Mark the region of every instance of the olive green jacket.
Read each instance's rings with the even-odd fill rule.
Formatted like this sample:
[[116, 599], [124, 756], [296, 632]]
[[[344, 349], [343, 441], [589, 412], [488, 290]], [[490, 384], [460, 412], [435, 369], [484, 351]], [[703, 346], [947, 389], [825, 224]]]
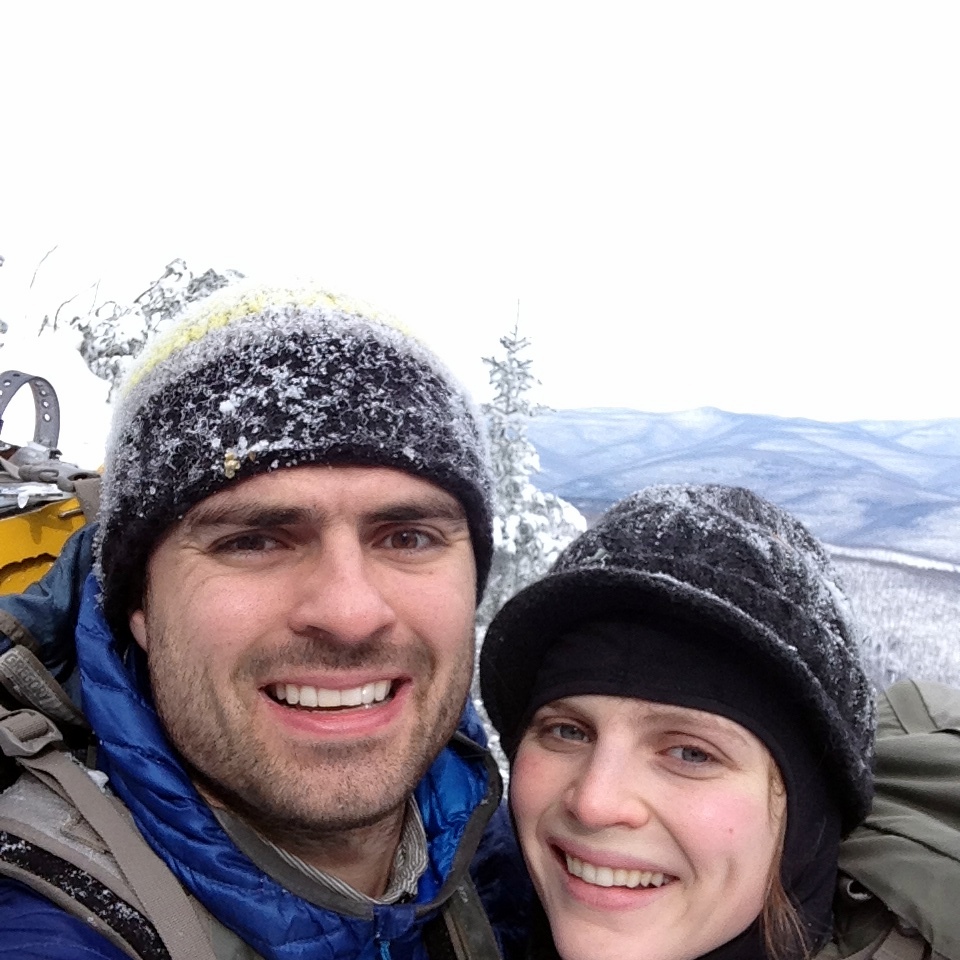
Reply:
[[960, 691], [937, 683], [903, 681], [886, 690], [879, 704], [875, 773], [876, 790], [872, 810], [865, 822], [842, 843], [840, 853], [841, 879], [835, 906], [836, 940], [819, 954], [818, 960], [845, 958], [889, 960], [920, 960], [923, 956], [960, 960]]

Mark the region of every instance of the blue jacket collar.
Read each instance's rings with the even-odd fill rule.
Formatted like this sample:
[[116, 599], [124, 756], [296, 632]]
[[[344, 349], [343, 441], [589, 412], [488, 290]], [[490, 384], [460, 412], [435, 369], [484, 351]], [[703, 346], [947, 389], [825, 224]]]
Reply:
[[[308, 956], [335, 956], [340, 960], [380, 957], [378, 944], [390, 941], [390, 956], [417, 956], [422, 920], [464, 877], [485, 825], [498, 803], [500, 790], [496, 770], [485, 751], [461, 737], [440, 754], [415, 792], [428, 835], [431, 865], [421, 882], [418, 903], [358, 910], [367, 916], [348, 915], [316, 906], [289, 893], [236, 848], [194, 788], [166, 737], [147, 690], [138, 684], [104, 619], [97, 598], [98, 586], [92, 575], [85, 585], [76, 637], [84, 711], [100, 741], [99, 763], [109, 777], [112, 788], [129, 809], [143, 836], [184, 885], [212, 914], [268, 960], [291, 960]], [[482, 727], [471, 705], [461, 723], [461, 731], [483, 737]]]

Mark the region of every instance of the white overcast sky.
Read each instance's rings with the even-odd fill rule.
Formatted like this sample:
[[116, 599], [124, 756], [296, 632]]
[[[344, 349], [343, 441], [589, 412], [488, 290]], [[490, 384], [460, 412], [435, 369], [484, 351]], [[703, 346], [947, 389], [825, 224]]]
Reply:
[[13, 328], [0, 365], [34, 362], [21, 343], [38, 317], [99, 280], [100, 298], [132, 299], [177, 255], [196, 269], [234, 267], [254, 276], [309, 275], [394, 313], [424, 335], [483, 400], [483, 363], [519, 312], [545, 402], [555, 407], [622, 406], [655, 412], [703, 406], [819, 419], [960, 417], [957, 378], [960, 313], [960, 5], [955, 2], [711, 2], [388, 4], [21, 3], [4, 5], [0, 34], [0, 312]]

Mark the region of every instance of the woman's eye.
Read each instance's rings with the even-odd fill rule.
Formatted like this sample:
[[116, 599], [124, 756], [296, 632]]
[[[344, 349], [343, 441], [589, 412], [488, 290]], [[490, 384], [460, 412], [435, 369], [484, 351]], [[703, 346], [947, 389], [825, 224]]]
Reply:
[[684, 745], [670, 748], [667, 752], [669, 755], [685, 763], [696, 765], [702, 765], [715, 762], [716, 758], [704, 750], [694, 746]]
[[580, 727], [571, 723], [555, 723], [546, 725], [545, 730], [547, 734], [562, 740], [576, 742], [585, 742], [589, 739], [587, 733]]

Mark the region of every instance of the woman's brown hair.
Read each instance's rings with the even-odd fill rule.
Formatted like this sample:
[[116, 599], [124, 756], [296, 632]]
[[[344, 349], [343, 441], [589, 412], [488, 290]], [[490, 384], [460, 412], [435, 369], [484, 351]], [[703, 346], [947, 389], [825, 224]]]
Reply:
[[760, 923], [766, 954], [769, 960], [803, 960], [809, 956], [810, 944], [798, 911], [783, 887], [781, 876], [781, 866], [786, 833], [787, 816], [785, 788], [776, 763], [770, 758], [770, 803], [771, 815], [779, 807], [779, 832], [776, 852], [770, 867], [766, 894], [760, 916]]

